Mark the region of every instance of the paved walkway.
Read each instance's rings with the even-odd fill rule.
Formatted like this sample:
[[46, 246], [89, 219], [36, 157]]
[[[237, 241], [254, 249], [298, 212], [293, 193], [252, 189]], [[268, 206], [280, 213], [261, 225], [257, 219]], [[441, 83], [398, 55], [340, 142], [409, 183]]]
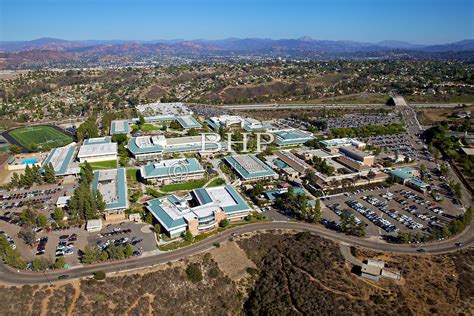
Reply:
[[363, 262], [353, 256], [351, 252], [350, 247], [347, 243], [341, 242], [340, 245], [340, 251], [345, 260], [352, 264], [356, 266], [362, 266]]

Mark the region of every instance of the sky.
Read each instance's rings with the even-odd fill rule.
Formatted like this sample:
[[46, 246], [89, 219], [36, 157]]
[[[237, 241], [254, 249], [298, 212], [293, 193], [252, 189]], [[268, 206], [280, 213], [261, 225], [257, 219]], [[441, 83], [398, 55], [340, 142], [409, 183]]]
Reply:
[[399, 40], [423, 44], [445, 43], [474, 38], [474, 0], [254, 0], [0, 0], [0, 41], [21, 40], [29, 40], [45, 37], [51, 37], [72, 40], [109, 40], [113, 39], [128, 40], [185, 39], [222, 39], [231, 37], [246, 38], [252, 37], [280, 39], [306, 36], [321, 40], [349, 40], [367, 42], [377, 42], [383, 40]]

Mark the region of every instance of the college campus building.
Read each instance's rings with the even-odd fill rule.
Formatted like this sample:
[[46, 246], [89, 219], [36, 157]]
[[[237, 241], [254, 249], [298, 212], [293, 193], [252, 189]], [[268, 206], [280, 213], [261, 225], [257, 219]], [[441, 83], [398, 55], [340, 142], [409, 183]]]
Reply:
[[98, 190], [101, 193], [106, 204], [105, 211], [108, 213], [123, 213], [123, 211], [129, 207], [128, 201], [127, 188], [126, 169], [124, 168], [100, 170], [94, 172], [94, 176], [92, 184], [92, 189], [94, 192]]
[[177, 159], [163, 160], [159, 162], [150, 163], [144, 166], [140, 167], [140, 177], [145, 180], [160, 184], [167, 184], [173, 182], [180, 182], [204, 178], [205, 171], [199, 162], [196, 158], [183, 158]]
[[156, 199], [147, 201], [147, 208], [160, 224], [166, 234], [172, 238], [179, 236], [187, 230], [194, 235], [208, 231], [218, 227], [220, 221], [224, 219], [235, 220], [242, 220], [252, 211], [240, 194], [230, 185], [216, 187], [195, 189], [187, 196], [183, 198], [171, 195]]
[[[168, 115], [158, 115], [160, 116], [156, 116], [144, 117], [146, 123], [163, 122], [170, 122], [174, 121], [178, 122], [181, 126], [182, 128], [187, 129], [196, 128], [200, 128], [203, 126], [191, 115], [184, 115], [180, 116]], [[138, 122], [138, 119], [134, 119], [137, 120], [134, 122]]]
[[275, 141], [276, 145], [281, 146], [301, 145], [310, 140], [314, 138], [312, 133], [310, 132], [297, 129], [283, 129], [281, 130], [276, 130], [271, 132], [275, 137]]
[[394, 181], [403, 184], [416, 190], [420, 192], [425, 193], [429, 192], [431, 189], [430, 185], [424, 182], [419, 179], [419, 172], [417, 169], [410, 167], [403, 167], [398, 169], [388, 170], [388, 172]]
[[374, 164], [375, 160], [375, 156], [371, 154], [367, 153], [352, 146], [346, 146], [348, 147], [343, 147], [339, 148], [339, 151], [348, 158], [362, 165], [367, 166], [371, 166]]
[[357, 149], [361, 150], [365, 149], [366, 145], [366, 143], [365, 143], [353, 138], [339, 138], [337, 139], [324, 140], [320, 141], [320, 143], [323, 148], [332, 153], [337, 153], [341, 147], [345, 147], [350, 146], [354, 147]]
[[264, 123], [258, 120], [251, 118], [243, 118], [239, 116], [223, 115], [217, 117], [213, 117], [209, 118], [206, 122], [211, 128], [217, 131], [221, 128], [227, 128], [238, 127], [250, 132], [254, 131], [263, 130], [267, 130], [273, 127], [272, 125]]
[[[196, 128], [200, 128], [203, 126], [191, 115], [159, 115], [153, 116], [144, 117], [145, 123], [153, 123], [170, 122], [175, 121], [179, 123], [182, 128], [187, 129]], [[130, 124], [136, 124], [139, 122], [139, 118], [135, 118], [127, 120], [115, 120], [111, 122], [110, 135], [118, 134], [128, 134], [130, 131]]]
[[117, 134], [128, 134], [130, 131], [130, 126], [129, 128], [130, 121], [128, 120], [115, 120], [111, 122], [110, 134], [112, 135]]
[[[146, 136], [132, 137], [129, 142], [127, 148], [136, 160], [141, 161], [158, 159], [164, 154], [198, 152], [203, 150], [203, 135], [173, 138], [167, 138], [161, 134], [156, 136]], [[218, 145], [212, 142], [214, 140], [212, 135], [207, 135], [204, 140], [206, 141], [204, 145], [206, 150], [213, 150], [218, 148]], [[225, 146], [222, 142], [220, 146]]]
[[95, 162], [117, 160], [118, 152], [118, 144], [111, 141], [111, 136], [94, 138], [84, 140], [83, 144], [80, 148], [79, 152], [77, 156], [78, 160], [82, 163], [87, 161], [88, 163]]
[[276, 151], [275, 150], [274, 155], [288, 166], [297, 171], [300, 175], [304, 175], [308, 169], [313, 171], [313, 167], [312, 167], [303, 160], [302, 160], [295, 155], [288, 151]]
[[225, 162], [240, 176], [241, 181], [246, 182], [262, 180], [268, 180], [277, 179], [278, 175], [267, 165], [254, 155], [250, 154], [245, 154], [241, 155], [235, 155], [224, 158]]
[[73, 145], [62, 147], [52, 149], [47, 157], [43, 162], [43, 168], [51, 163], [55, 172], [55, 175], [58, 176], [75, 175], [80, 173], [80, 167], [74, 164], [73, 161], [77, 146]]

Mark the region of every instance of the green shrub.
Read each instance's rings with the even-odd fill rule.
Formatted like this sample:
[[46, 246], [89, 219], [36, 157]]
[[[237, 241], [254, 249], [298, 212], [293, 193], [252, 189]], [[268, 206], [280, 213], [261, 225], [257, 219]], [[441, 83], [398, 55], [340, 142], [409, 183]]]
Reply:
[[104, 280], [106, 277], [106, 273], [103, 271], [98, 271], [94, 273], [94, 279], [97, 280]]
[[188, 265], [186, 269], [186, 274], [188, 278], [191, 282], [196, 283], [201, 282], [203, 279], [201, 268], [198, 264], [194, 263], [192, 263]]

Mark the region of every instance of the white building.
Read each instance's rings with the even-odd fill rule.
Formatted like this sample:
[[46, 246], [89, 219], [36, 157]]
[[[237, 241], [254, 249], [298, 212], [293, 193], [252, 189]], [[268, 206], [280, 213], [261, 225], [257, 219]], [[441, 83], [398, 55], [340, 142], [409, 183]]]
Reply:
[[99, 138], [94, 138], [85, 140], [78, 153], [77, 157], [80, 162], [97, 162], [104, 161], [117, 160], [118, 152], [118, 147], [117, 143], [111, 142], [111, 137], [103, 137]]
[[101, 230], [103, 226], [102, 224], [102, 220], [100, 219], [91, 219], [93, 220], [88, 220], [86, 224], [86, 230], [89, 232], [96, 232]]

